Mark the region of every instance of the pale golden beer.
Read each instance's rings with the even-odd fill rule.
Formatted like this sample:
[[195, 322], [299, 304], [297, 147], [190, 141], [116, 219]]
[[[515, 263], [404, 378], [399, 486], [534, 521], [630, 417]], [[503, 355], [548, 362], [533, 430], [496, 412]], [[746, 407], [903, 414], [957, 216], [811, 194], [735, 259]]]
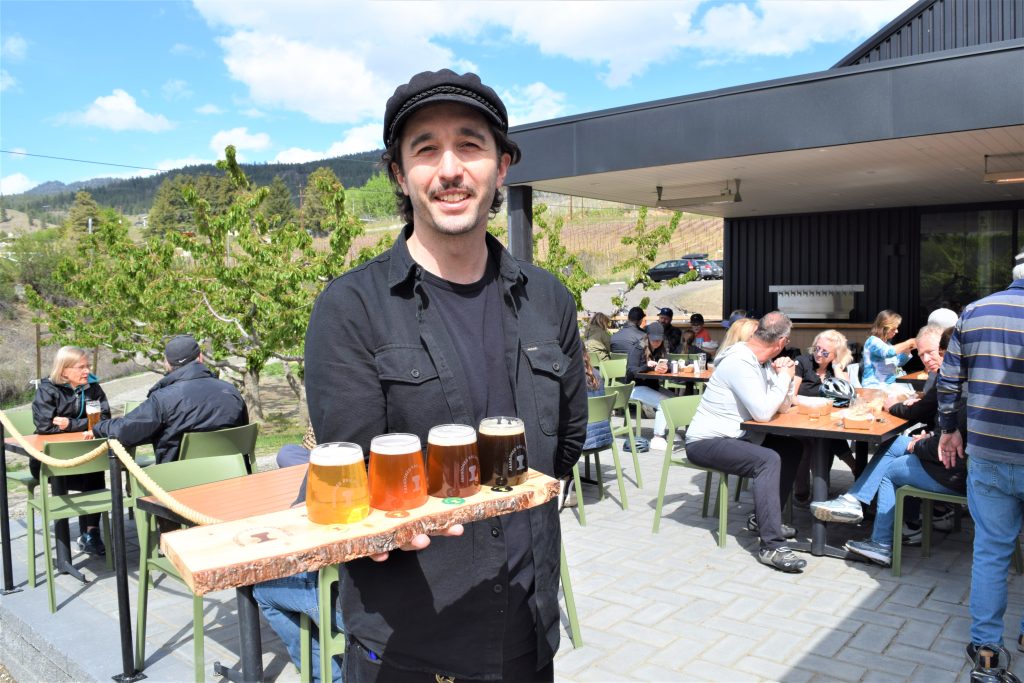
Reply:
[[362, 448], [358, 444], [343, 442], [318, 444], [313, 450], [310, 457], [306, 501], [308, 520], [320, 524], [348, 524], [364, 519], [369, 515], [369, 492]]
[[95, 426], [101, 419], [101, 405], [100, 401], [94, 400], [86, 401], [86, 406], [85, 406], [88, 425], [88, 431], [92, 431]]
[[446, 424], [433, 427], [428, 434], [428, 491], [431, 496], [443, 498], [452, 497], [464, 498], [476, 494], [480, 487], [480, 466], [478, 457], [476, 432], [471, 426], [458, 424]]
[[524, 424], [521, 419], [513, 417], [490, 417], [481, 421], [478, 432], [478, 451], [481, 468], [481, 482], [494, 487], [507, 487], [521, 484], [526, 481], [528, 466]]
[[370, 504], [373, 508], [386, 511], [409, 510], [425, 504], [428, 500], [426, 471], [419, 437], [413, 434], [394, 433], [374, 437], [371, 442], [369, 473]]

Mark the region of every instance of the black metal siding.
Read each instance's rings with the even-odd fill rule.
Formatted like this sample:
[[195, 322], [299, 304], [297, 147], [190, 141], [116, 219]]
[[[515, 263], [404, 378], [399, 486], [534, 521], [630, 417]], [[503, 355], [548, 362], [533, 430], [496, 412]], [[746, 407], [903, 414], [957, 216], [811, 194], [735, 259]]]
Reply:
[[727, 268], [723, 302], [723, 317], [739, 307], [763, 314], [776, 306], [775, 296], [768, 291], [769, 285], [863, 284], [866, 290], [855, 298], [856, 313], [850, 322], [871, 322], [879, 310], [890, 308], [900, 312], [910, 325], [914, 325], [918, 299], [920, 213], [914, 208], [725, 219], [724, 246]]
[[871, 63], [934, 52], [1024, 38], [1024, 0], [935, 0], [901, 24], [889, 30], [885, 35], [870, 40], [839, 63], [836, 67]]

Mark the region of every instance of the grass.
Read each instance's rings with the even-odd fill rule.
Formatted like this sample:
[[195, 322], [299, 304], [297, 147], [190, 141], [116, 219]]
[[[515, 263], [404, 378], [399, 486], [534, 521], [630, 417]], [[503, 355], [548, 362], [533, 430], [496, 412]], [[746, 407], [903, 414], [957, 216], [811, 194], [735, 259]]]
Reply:
[[261, 429], [257, 440], [256, 451], [258, 457], [274, 455], [286, 444], [292, 443], [297, 444], [301, 443], [306, 431], [306, 427], [296, 424], [283, 425], [277, 429], [270, 428], [265, 431]]

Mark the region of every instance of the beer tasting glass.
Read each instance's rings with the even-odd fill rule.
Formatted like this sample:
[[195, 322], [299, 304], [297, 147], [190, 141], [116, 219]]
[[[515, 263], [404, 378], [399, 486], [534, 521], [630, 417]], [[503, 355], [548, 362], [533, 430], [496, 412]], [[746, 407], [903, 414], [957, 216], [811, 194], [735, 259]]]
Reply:
[[465, 498], [476, 494], [480, 487], [480, 465], [477, 450], [477, 441], [476, 432], [471, 426], [459, 424], [445, 424], [432, 427], [428, 435], [427, 459], [429, 495], [442, 498], [453, 497]]
[[370, 505], [377, 509], [388, 511], [409, 510], [423, 505], [428, 499], [426, 474], [420, 440], [415, 434], [394, 433], [377, 436], [372, 439], [370, 449], [369, 481], [370, 489]]
[[369, 515], [369, 492], [362, 448], [358, 444], [343, 442], [318, 444], [310, 454], [306, 502], [308, 520], [320, 524], [348, 524], [364, 519]]
[[88, 400], [85, 407], [88, 424], [88, 431], [92, 431], [96, 424], [100, 421], [101, 413], [101, 402], [97, 400]]
[[528, 466], [524, 423], [519, 417], [488, 417], [481, 421], [478, 431], [478, 450], [481, 467], [481, 482], [500, 490], [510, 490], [509, 487], [521, 484], [526, 481]]

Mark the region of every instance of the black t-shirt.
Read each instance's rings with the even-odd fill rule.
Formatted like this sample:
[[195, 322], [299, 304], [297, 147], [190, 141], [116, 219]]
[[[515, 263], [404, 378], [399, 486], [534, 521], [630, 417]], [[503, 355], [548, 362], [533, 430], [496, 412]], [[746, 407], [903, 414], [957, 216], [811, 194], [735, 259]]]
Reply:
[[[817, 365], [815, 359], [807, 355], [801, 355], [796, 360], [796, 376], [801, 378], [801, 383], [798, 392], [800, 396], [814, 397], [821, 396], [821, 378], [816, 371]], [[825, 371], [825, 377], [833, 377], [834, 373], [830, 362]]]
[[[461, 367], [461, 377], [467, 378], [474, 418], [477, 424], [485, 417], [516, 415], [514, 396], [505, 359], [502, 296], [496, 263], [489, 259], [483, 279], [467, 285], [452, 283], [424, 271], [423, 281], [427, 296], [444, 324], [455, 350], [456, 360]], [[505, 535], [509, 586], [503, 652], [505, 661], [536, 650], [536, 630], [532, 606], [535, 575], [532, 552], [532, 535], [529, 512], [524, 511], [494, 518], [480, 523], [491, 523], [494, 536]]]

